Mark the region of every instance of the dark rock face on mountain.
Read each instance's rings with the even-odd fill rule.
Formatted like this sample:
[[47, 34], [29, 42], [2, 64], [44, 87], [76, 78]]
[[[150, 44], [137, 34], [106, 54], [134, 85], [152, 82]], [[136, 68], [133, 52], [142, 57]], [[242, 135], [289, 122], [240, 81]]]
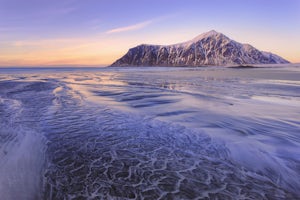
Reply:
[[290, 62], [274, 54], [261, 51], [248, 44], [242, 44], [232, 40], [223, 34], [215, 31], [210, 31], [199, 36], [187, 42], [171, 45], [145, 45], [145, 44], [132, 48], [121, 58], [114, 62], [111, 66], [199, 66], [214, 65], [218, 66], [231, 65], [268, 64], [277, 64], [288, 63]]

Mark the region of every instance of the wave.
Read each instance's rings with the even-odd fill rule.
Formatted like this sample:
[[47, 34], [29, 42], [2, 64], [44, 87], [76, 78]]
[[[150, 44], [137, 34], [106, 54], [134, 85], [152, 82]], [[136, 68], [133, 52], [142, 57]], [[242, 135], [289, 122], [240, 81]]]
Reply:
[[[174, 81], [178, 76], [167, 74], [170, 81], [162, 80], [159, 69], [154, 72], [148, 69], [145, 77], [130, 71], [131, 77], [123, 70], [117, 73], [109, 72], [78, 74], [60, 74], [24, 75], [22, 79], [0, 82], [0, 145], [4, 153], [0, 155], [0, 194], [7, 199], [73, 199], [77, 198], [90, 199], [96, 198], [105, 199], [156, 199], [160, 198], [181, 199], [206, 198], [215, 199], [298, 199], [300, 187], [297, 178], [299, 171], [299, 138], [296, 133], [299, 129], [299, 123], [294, 116], [288, 117], [293, 111], [281, 117], [277, 115], [262, 115], [259, 111], [282, 109], [262, 103], [260, 99], [244, 96], [240, 93], [233, 97], [229, 95], [231, 87], [222, 94], [209, 93], [220, 84], [221, 79], [210, 80], [204, 83], [214, 82], [211, 86], [207, 85], [202, 89], [202, 84], [193, 78], [188, 84], [180, 80]], [[227, 81], [220, 91], [233, 82]], [[243, 87], [238, 87], [237, 91], [244, 91]], [[173, 73], [171, 69], [163, 73]], [[180, 69], [179, 73], [187, 73]]]

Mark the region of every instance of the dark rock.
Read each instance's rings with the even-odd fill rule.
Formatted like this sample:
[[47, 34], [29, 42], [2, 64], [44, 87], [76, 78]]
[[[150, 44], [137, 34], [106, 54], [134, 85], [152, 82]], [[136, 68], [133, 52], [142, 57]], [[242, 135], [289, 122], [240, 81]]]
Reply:
[[232, 40], [223, 34], [215, 31], [210, 31], [199, 36], [187, 42], [173, 45], [149, 45], [143, 44], [133, 48], [129, 49], [128, 53], [121, 58], [114, 62], [111, 66], [178, 66], [202, 66], [213, 65], [217, 66], [232, 65], [267, 64], [276, 64], [289, 63], [288, 61], [274, 54], [266, 52], [260, 51], [252, 46], [247, 44], [242, 44]]

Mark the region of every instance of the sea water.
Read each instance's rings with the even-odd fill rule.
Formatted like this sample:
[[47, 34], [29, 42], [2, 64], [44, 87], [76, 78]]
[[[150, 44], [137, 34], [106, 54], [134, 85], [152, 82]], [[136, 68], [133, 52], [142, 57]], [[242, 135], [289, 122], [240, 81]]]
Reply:
[[182, 199], [300, 199], [300, 66], [292, 66], [273, 66], [253, 68], [226, 68], [222, 67], [180, 68], [145, 67], [138, 68], [0, 68], [0, 197], [6, 199]]

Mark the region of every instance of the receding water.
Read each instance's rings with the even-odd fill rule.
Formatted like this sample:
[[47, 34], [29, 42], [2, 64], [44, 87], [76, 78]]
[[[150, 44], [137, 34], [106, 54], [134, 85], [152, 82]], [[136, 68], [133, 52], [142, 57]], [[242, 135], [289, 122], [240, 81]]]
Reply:
[[300, 199], [300, 68], [296, 66], [275, 67], [238, 69], [213, 67], [197, 68], [91, 68], [76, 68], [44, 69], [40, 68], [0, 69], [0, 199], [179, 199]]

